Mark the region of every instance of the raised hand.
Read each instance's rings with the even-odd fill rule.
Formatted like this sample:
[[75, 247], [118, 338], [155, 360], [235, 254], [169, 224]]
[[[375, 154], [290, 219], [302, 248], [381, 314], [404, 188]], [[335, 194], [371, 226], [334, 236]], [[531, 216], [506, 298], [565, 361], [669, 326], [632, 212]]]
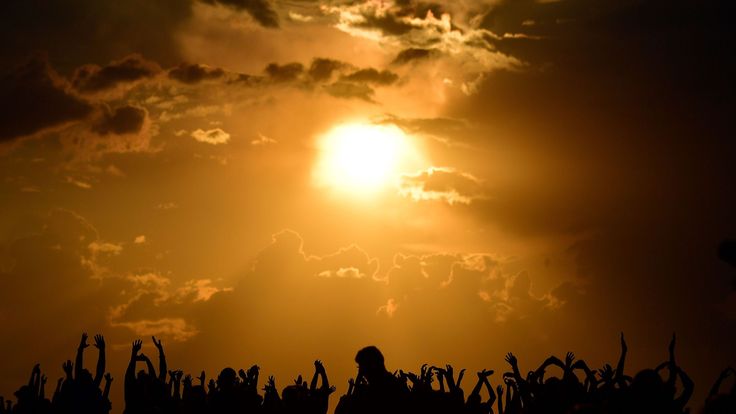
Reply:
[[142, 349], [142, 342], [139, 338], [132, 343], [132, 354], [133, 356], [137, 356], [139, 351]]
[[44, 375], [42, 375], [41, 378], [41, 385], [45, 385], [47, 382], [47, 377]]
[[458, 387], [459, 389], [460, 386], [466, 370], [464, 367], [459, 373], [458, 376], [456, 383], [456, 387]]
[[191, 375], [189, 374], [188, 374], [184, 377], [183, 382], [185, 386], [191, 386], [193, 380]]
[[105, 378], [106, 382], [111, 383], [113, 380], [113, 378], [109, 372], [104, 375], [104, 380]]
[[41, 370], [40, 369], [40, 364], [38, 363], [36, 364], [35, 364], [32, 370], [32, 373], [36, 374], [40, 374]]
[[624, 336], [624, 334], [625, 333], [621, 332], [620, 337], [620, 341], [621, 345], [622, 353], [626, 353], [628, 349]]
[[490, 376], [494, 373], [494, 370], [489, 370], [483, 369], [483, 370], [477, 373], [479, 379], [486, 378]]
[[88, 347], [87, 340], [88, 336], [86, 332], [84, 333], [82, 333], [79, 346], [78, 349], [84, 349]]
[[276, 390], [275, 379], [273, 376], [269, 376], [269, 377], [266, 384], [265, 385], [263, 390], [268, 392], [269, 391], [275, 392]]
[[162, 352], [163, 350], [162, 343], [160, 339], [158, 340], [154, 337], [156, 336], [152, 336], [152, 340], [159, 352]]
[[675, 355], [676, 339], [676, 335], [677, 334], [673, 333], [668, 349], [670, 357], [670, 362], [674, 364], [675, 360]]
[[510, 352], [506, 355], [505, 360], [505, 361], [511, 365], [513, 367], [517, 366], [518, 362], [517, 358]]
[[504, 389], [502, 385], [498, 385], [496, 389], [497, 395], [498, 393], [498, 398], [499, 398], [503, 395], [503, 391]]
[[575, 356], [573, 352], [569, 352], [566, 354], [565, 361], [565, 366], [568, 368], [570, 368], [575, 360]]
[[324, 373], [325, 371], [325, 369], [323, 363], [322, 364], [321, 360], [315, 360], [314, 365], [315, 365], [315, 369], [317, 373]]
[[206, 378], [206, 375], [204, 370], [202, 370], [200, 374], [201, 375], [197, 377], [200, 382], [201, 385], [204, 386]]
[[239, 377], [244, 381], [246, 381], [248, 378], [247, 374], [245, 370], [241, 368], [238, 372]]
[[66, 362], [62, 364], [62, 366], [63, 370], [68, 377], [71, 377], [73, 369], [73, 364], [71, 360], [67, 360]]
[[609, 364], [605, 364], [602, 369], [598, 370], [598, 373], [603, 381], [607, 382], [611, 380], [613, 378], [613, 374], [614, 374], [612, 366]]
[[102, 335], [98, 334], [94, 336], [94, 342], [95, 340], [94, 346], [99, 349], [102, 350], [106, 349], [105, 348], [105, 343], [104, 338]]

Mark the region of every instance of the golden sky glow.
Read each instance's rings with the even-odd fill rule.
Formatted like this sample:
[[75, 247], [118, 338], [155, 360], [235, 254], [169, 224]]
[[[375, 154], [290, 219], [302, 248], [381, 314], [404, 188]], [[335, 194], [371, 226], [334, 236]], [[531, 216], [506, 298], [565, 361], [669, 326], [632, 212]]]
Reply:
[[[502, 373], [504, 353], [513, 350], [528, 369], [554, 352], [574, 351], [595, 366], [616, 356], [620, 330], [629, 338], [631, 370], [660, 363], [672, 331], [679, 332], [681, 359], [703, 391], [724, 365], [736, 363], [736, 297], [733, 268], [716, 256], [719, 242], [736, 236], [734, 170], [733, 18], [719, 6], [664, 6], [662, 2], [596, 0], [520, 1], [391, 1], [81, 0], [73, 2], [3, 2], [0, 12], [0, 202], [0, 323], [4, 336], [0, 353], [9, 356], [0, 384], [0, 395], [11, 395], [37, 360], [50, 370], [71, 357], [80, 331], [105, 333], [113, 375], [121, 378], [132, 338], [160, 335], [171, 352], [170, 363], [190, 372], [257, 363], [284, 383], [309, 370], [314, 359], [322, 358], [341, 395], [354, 369], [354, 351], [370, 343], [381, 347], [391, 370], [450, 362], [473, 371], [488, 367]], [[121, 401], [122, 382], [115, 381], [112, 398]], [[27, 345], [43, 331], [43, 344]]]

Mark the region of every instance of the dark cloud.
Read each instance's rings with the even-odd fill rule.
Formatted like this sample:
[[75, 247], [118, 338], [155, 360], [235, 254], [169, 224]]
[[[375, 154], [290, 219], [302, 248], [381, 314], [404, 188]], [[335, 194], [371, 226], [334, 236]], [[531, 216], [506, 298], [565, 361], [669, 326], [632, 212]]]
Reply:
[[403, 118], [392, 114], [388, 114], [374, 121], [383, 124], [392, 124], [396, 125], [410, 133], [418, 133], [431, 135], [445, 142], [459, 141], [463, 135], [467, 135], [471, 129], [468, 123], [460, 119], [456, 119], [440, 117], [434, 118]]
[[75, 88], [82, 92], [96, 92], [113, 88], [119, 85], [153, 77], [161, 71], [160, 67], [157, 63], [145, 60], [139, 55], [131, 55], [102, 67], [92, 64], [81, 66], [75, 70], [72, 79], [72, 83]]
[[402, 65], [410, 62], [428, 59], [437, 55], [439, 53], [433, 49], [412, 48], [408, 48], [401, 51], [392, 62], [393, 64]]
[[352, 82], [366, 83], [380, 85], [388, 85], [392, 84], [398, 80], [399, 76], [391, 71], [385, 70], [379, 71], [373, 68], [365, 68], [367, 69], [362, 69], [342, 77], [342, 80]]
[[268, 0], [199, 0], [205, 3], [212, 4], [220, 4], [232, 7], [238, 10], [243, 10], [247, 12], [260, 24], [265, 27], [279, 27], [279, 19], [271, 4]]
[[284, 65], [280, 65], [276, 63], [271, 63], [265, 68], [265, 72], [273, 82], [289, 82], [297, 80], [304, 72], [304, 65], [294, 62], [296, 63], [289, 63]]
[[0, 80], [0, 141], [9, 140], [17, 137], [29, 135], [45, 129], [84, 119], [92, 110], [92, 106], [84, 100], [70, 92], [68, 83], [60, 77], [48, 64], [44, 57], [36, 56], [24, 64], [14, 68], [3, 74]]
[[102, 117], [92, 126], [92, 130], [102, 135], [113, 134], [121, 135], [140, 132], [142, 128], [148, 112], [143, 108], [130, 105], [126, 105], [117, 108], [112, 112], [108, 107], [104, 107]]
[[169, 78], [188, 84], [195, 84], [206, 80], [219, 79], [225, 75], [225, 71], [220, 68], [214, 68], [199, 64], [180, 63], [180, 65], [174, 68], [170, 69], [168, 74]]
[[133, 53], [140, 53], [168, 66], [178, 63], [181, 59], [175, 35], [181, 23], [191, 16], [191, 0], [164, 0], [153, 2], [145, 0], [133, 0], [122, 3], [111, 3], [94, 0], [31, 0], [18, 2], [4, 2], [0, 8], [2, 19], [0, 26], [0, 36], [7, 41], [0, 50], [0, 66], [12, 65], [32, 51], [41, 50], [48, 52], [51, 63], [65, 73], [83, 64], [94, 62], [108, 62]]
[[374, 93], [373, 89], [369, 86], [364, 84], [359, 84], [348, 82], [343, 82], [340, 81], [324, 86], [325, 91], [334, 97], [351, 99], [352, 98], [361, 99], [370, 102], [374, 102], [372, 97]]
[[333, 73], [347, 66], [347, 64], [343, 62], [326, 58], [315, 58], [310, 65], [308, 72], [309, 76], [316, 82], [330, 81]]

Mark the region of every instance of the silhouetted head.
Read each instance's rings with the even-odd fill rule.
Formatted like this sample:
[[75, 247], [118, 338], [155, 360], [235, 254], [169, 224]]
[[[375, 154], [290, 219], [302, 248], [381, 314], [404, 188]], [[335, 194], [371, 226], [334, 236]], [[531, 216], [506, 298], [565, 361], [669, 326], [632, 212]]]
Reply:
[[93, 378], [91, 374], [87, 369], [83, 369], [77, 380], [80, 384], [85, 385], [92, 384], [93, 382]]
[[386, 371], [384, 361], [384, 357], [378, 348], [374, 346], [369, 346], [360, 350], [356, 355], [355, 360], [359, 368], [358, 376], [363, 376], [367, 379], [369, 383], [373, 382], [380, 378]]
[[219, 375], [217, 380], [218, 388], [222, 390], [227, 390], [231, 389], [235, 387], [237, 383], [237, 373], [233, 368], [227, 367], [222, 370]]

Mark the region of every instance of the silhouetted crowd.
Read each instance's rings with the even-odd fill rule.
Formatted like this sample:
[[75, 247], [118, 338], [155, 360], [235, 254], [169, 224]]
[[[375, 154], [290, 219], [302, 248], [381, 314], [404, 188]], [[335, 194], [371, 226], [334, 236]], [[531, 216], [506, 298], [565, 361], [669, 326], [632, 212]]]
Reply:
[[[472, 391], [466, 396], [461, 386], [465, 372], [464, 368], [456, 374], [452, 366], [439, 367], [423, 365], [418, 373], [398, 371], [392, 373], [386, 369], [383, 356], [378, 348], [371, 346], [361, 349], [356, 356], [358, 374], [349, 380], [346, 394], [340, 397], [334, 414], [404, 414], [411, 413], [442, 414], [617, 413], [678, 414], [691, 412], [687, 406], [695, 385], [675, 360], [675, 335], [669, 345], [669, 359], [653, 369], [644, 369], [632, 377], [624, 373], [627, 345], [621, 334], [621, 355], [615, 368], [608, 364], [595, 371], [569, 352], [563, 360], [550, 356], [537, 369], [522, 375], [516, 358], [511, 352], [505, 356], [511, 370], [500, 375], [500, 383], [494, 388], [491, 384], [494, 370], [479, 371]], [[254, 365], [249, 370], [224, 368], [216, 378], [207, 379], [204, 371], [195, 379], [179, 370], [169, 370], [161, 341], [153, 337], [153, 342], [158, 352], [158, 373], [149, 357], [141, 353], [142, 340], [133, 341], [130, 360], [124, 376], [124, 414], [217, 414], [221, 413], [324, 414], [328, 412], [329, 398], [336, 388], [330, 384], [323, 364], [318, 360], [314, 362], [315, 371], [309, 383], [300, 376], [279, 392], [272, 376], [259, 391], [259, 367]], [[108, 414], [113, 407], [108, 397], [113, 377], [105, 371], [105, 341], [101, 335], [95, 335], [93, 344], [98, 350], [98, 358], [94, 376], [83, 367], [84, 350], [89, 347], [87, 334], [82, 334], [75, 361], [67, 360], [62, 366], [65, 376], [59, 379], [50, 401], [46, 396], [46, 378], [38, 365], [34, 366], [28, 383], [15, 392], [15, 403], [0, 397], [0, 414], [19, 413]], [[723, 371], [713, 386], [701, 412], [705, 414], [736, 413], [736, 383], [726, 392], [721, 391], [722, 382], [736, 371], [730, 367]], [[547, 368], [559, 367], [562, 376], [546, 375]], [[145, 368], [136, 372], [138, 362], [145, 364]]]

